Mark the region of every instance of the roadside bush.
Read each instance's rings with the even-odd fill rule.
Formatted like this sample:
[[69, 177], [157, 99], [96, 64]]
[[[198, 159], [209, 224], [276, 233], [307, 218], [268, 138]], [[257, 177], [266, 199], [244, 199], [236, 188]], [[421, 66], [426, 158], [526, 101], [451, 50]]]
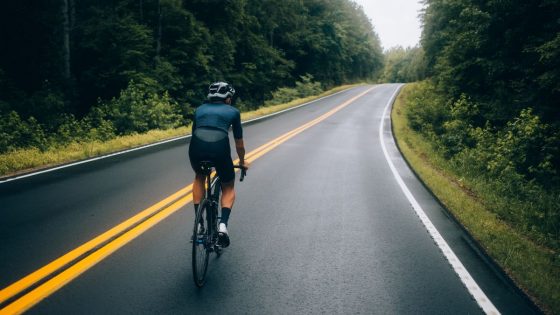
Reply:
[[299, 95], [299, 97], [305, 97], [318, 94], [324, 91], [320, 82], [313, 82], [313, 76], [309, 74], [305, 74], [307, 75], [300, 76], [301, 81], [297, 81], [296, 84], [296, 89]]
[[287, 103], [295, 99], [302, 98], [309, 96], [318, 94], [324, 91], [320, 82], [313, 82], [313, 76], [309, 74], [302, 76], [300, 75], [301, 81], [297, 81], [295, 87], [282, 87], [271, 93], [273, 98], [265, 102], [265, 105], [275, 105], [280, 104]]
[[88, 128], [87, 136], [88, 140], [92, 140], [107, 141], [116, 137], [116, 131], [114, 125], [111, 121], [105, 119], [106, 114], [98, 107], [93, 107], [86, 117], [84, 119], [84, 123], [87, 124]]
[[439, 142], [438, 138], [444, 131], [444, 122], [448, 120], [450, 115], [445, 105], [445, 102], [442, 102], [435, 92], [434, 88], [427, 82], [423, 82], [418, 84], [417, 88], [411, 91], [409, 99], [410, 104], [407, 113], [407, 120], [412, 129], [421, 133], [431, 139], [435, 143]]
[[441, 142], [446, 157], [448, 158], [452, 157], [465, 149], [475, 145], [475, 141], [471, 134], [475, 121], [478, 121], [479, 111], [478, 106], [470, 101], [464, 93], [450, 108], [450, 114], [447, 121], [443, 122], [443, 133], [441, 138]]
[[550, 126], [541, 122], [539, 117], [533, 114], [531, 109], [525, 109], [512, 121], [508, 122], [503, 129], [492, 128], [489, 124], [484, 128], [475, 129], [470, 132], [476, 144], [471, 153], [476, 157], [473, 162], [484, 164], [488, 176], [501, 177], [510, 172], [514, 172], [527, 181], [535, 181], [544, 187], [558, 186], [558, 175], [553, 161], [559, 152], [557, 146], [560, 139], [552, 130]]
[[59, 119], [58, 127], [55, 134], [52, 136], [53, 142], [59, 145], [63, 145], [75, 141], [79, 142], [80, 141], [86, 140], [87, 130], [89, 126], [82, 121], [78, 121], [73, 115], [69, 114], [62, 114]]
[[33, 146], [43, 150], [48, 146], [48, 141], [43, 129], [36, 119], [32, 117], [26, 120], [22, 120], [20, 116], [15, 111], [11, 111], [6, 115], [0, 115], [0, 153], [5, 153], [20, 148]]
[[105, 119], [112, 121], [117, 134], [122, 135], [134, 133], [136, 132], [141, 133], [153, 129], [167, 129], [179, 126], [182, 120], [178, 104], [170, 98], [167, 92], [160, 96], [158, 93], [151, 91], [144, 86], [131, 81], [126, 89], [121, 92], [118, 98], [114, 98], [110, 101], [99, 106], [98, 111], [106, 114]]
[[522, 110], [515, 118], [501, 126], [496, 126], [482, 118], [478, 106], [463, 95], [448, 106], [434, 95], [434, 90], [427, 81], [414, 86], [408, 97], [406, 114], [410, 127], [429, 139], [436, 151], [449, 162], [447, 167], [461, 178], [471, 183], [474, 192], [484, 197], [488, 207], [503, 219], [521, 228], [534, 240], [556, 249], [560, 248], [560, 208], [560, 177], [558, 173], [558, 164], [560, 133], [553, 127], [542, 122], [531, 108]]
[[274, 105], [286, 103], [290, 102], [292, 100], [296, 99], [300, 96], [299, 95], [298, 91], [294, 88], [286, 87], [282, 87], [275, 90], [277, 91], [272, 92], [272, 99], [265, 102], [265, 105]]
[[[123, 90], [118, 98], [115, 98], [108, 102], [92, 108], [90, 112], [82, 119], [78, 119], [71, 114], [64, 114], [55, 116], [47, 122], [47, 125], [42, 125], [32, 117], [26, 120], [22, 119], [14, 110], [0, 117], [0, 154], [18, 149], [35, 148], [44, 151], [52, 146], [63, 146], [73, 142], [104, 141], [112, 139], [117, 135], [146, 132], [153, 129], [167, 129], [179, 126], [184, 121], [176, 102], [172, 100], [168, 93], [158, 94], [153, 87], [154, 83], [143, 79], [142, 83], [135, 83], [131, 81], [127, 89]], [[56, 103], [57, 98], [46, 98], [45, 103]]]
[[558, 154], [557, 144], [560, 140], [552, 130], [550, 126], [542, 123], [539, 117], [533, 114], [531, 109], [525, 109], [513, 120], [507, 123], [503, 129], [492, 128], [489, 124], [484, 128], [475, 128], [471, 133], [476, 142], [476, 146], [462, 151], [454, 160], [456, 165], [462, 165], [461, 172], [484, 178], [489, 188], [497, 198], [492, 198], [492, 207], [501, 217], [522, 227], [526, 231], [534, 235], [533, 238], [557, 248], [560, 234], [560, 210], [558, 206], [560, 199], [559, 179], [553, 159]]

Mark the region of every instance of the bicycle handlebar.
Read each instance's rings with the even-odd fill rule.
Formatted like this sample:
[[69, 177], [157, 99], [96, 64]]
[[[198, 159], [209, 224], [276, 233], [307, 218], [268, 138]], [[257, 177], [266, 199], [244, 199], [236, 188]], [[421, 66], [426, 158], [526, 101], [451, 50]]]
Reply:
[[248, 169], [243, 166], [239, 165], [235, 165], [234, 168], [239, 168], [241, 170], [240, 181], [241, 182], [243, 181], [245, 176], [246, 176], [247, 170]]

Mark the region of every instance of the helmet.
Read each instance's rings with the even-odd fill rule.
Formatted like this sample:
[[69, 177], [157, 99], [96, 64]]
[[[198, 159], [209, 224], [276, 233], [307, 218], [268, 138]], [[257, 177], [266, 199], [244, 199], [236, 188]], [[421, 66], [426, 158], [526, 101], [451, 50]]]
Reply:
[[229, 84], [225, 82], [215, 82], [217, 83], [212, 83], [209, 87], [209, 92], [207, 96], [209, 100], [224, 100], [229, 97], [232, 99], [235, 93], [235, 89]]

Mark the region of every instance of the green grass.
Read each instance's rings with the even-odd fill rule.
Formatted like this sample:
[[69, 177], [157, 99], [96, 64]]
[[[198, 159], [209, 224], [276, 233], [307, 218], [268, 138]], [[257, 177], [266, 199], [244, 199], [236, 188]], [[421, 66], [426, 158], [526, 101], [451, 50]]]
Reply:
[[415, 84], [408, 84], [403, 88], [394, 105], [392, 115], [393, 129], [399, 147], [404, 156], [421, 179], [481, 246], [516, 283], [523, 290], [547, 313], [560, 314], [560, 256], [551, 249], [540, 246], [528, 238], [519, 230], [499, 219], [497, 215], [485, 206], [487, 198], [492, 198], [484, 193], [477, 192], [475, 180], [468, 181], [457, 176], [450, 168], [447, 162], [436, 152], [428, 141], [409, 127], [406, 120], [407, 98], [410, 90], [415, 88]]
[[[0, 178], [6, 177], [63, 164], [78, 161], [149, 144], [190, 134], [191, 125], [174, 129], [162, 130], [153, 130], [146, 133], [121, 136], [106, 142], [95, 141], [91, 142], [75, 142], [63, 147], [54, 147], [44, 151], [35, 148], [27, 149], [21, 149], [0, 155]], [[288, 103], [271, 106], [262, 107], [256, 110], [242, 113], [242, 120], [247, 120], [259, 117], [297, 106], [310, 101], [359, 85], [358, 83], [353, 85], [346, 85], [337, 87], [317, 95], [295, 100]]]

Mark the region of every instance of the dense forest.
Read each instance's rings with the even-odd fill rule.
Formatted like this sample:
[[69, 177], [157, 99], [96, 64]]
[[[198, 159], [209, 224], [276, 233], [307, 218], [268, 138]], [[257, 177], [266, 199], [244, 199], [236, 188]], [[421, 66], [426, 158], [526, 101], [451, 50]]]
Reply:
[[[485, 1], [463, 0], [428, 0], [422, 16], [424, 27], [421, 42], [427, 78], [413, 98], [409, 118], [412, 127], [430, 139], [460, 177], [476, 183], [480, 192], [493, 194], [487, 206], [508, 222], [519, 227], [537, 243], [560, 249], [560, 106], [560, 1], [554, 0], [525, 1], [521, 0], [493, 0]], [[412, 51], [405, 56], [412, 58]]]
[[121, 134], [146, 131], [155, 128], [167, 128], [187, 123], [193, 108], [203, 100], [209, 83], [218, 80], [227, 80], [235, 86], [238, 92], [237, 106], [249, 109], [262, 105], [279, 88], [293, 86], [300, 81], [327, 87], [343, 83], [374, 78], [381, 71], [383, 58], [379, 40], [361, 7], [348, 0], [286, 0], [282, 1], [242, 0], [49, 0], [41, 1], [3, 1], [0, 10], [0, 37], [2, 44], [0, 54], [0, 153], [24, 147], [36, 147], [43, 149], [81, 139], [105, 140]]
[[400, 46], [389, 48], [384, 54], [384, 69], [381, 75], [381, 81], [386, 82], [399, 82], [403, 83], [420, 81], [426, 78], [427, 74], [426, 62], [423, 49], [420, 46], [404, 48]]

